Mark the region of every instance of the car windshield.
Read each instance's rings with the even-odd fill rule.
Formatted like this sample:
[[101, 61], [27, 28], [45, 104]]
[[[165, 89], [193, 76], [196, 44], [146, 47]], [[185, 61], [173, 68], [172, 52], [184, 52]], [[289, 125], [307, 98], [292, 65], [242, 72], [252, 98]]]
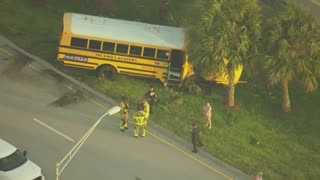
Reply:
[[21, 151], [17, 150], [15, 152], [8, 156], [0, 159], [0, 170], [3, 171], [9, 171], [18, 167], [25, 163], [27, 160], [27, 159], [23, 154]]

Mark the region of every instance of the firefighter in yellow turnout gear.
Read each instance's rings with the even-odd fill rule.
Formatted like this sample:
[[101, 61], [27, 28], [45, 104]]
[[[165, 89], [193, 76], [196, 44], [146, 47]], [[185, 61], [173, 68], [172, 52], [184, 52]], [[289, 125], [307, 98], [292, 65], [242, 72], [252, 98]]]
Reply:
[[146, 128], [148, 123], [150, 112], [150, 106], [147, 100], [145, 98], [143, 101], [143, 108], [145, 115], [145, 126]]
[[142, 110], [140, 110], [135, 113], [133, 117], [134, 121], [134, 137], [138, 137], [139, 135], [139, 131], [141, 128], [142, 132], [141, 136], [144, 137], [146, 136], [145, 121], [145, 112]]
[[122, 110], [121, 115], [120, 130], [121, 131], [125, 131], [123, 130], [128, 129], [128, 125], [129, 113], [129, 108], [128, 99], [125, 97], [123, 97], [121, 103], [120, 101], [121, 112]]

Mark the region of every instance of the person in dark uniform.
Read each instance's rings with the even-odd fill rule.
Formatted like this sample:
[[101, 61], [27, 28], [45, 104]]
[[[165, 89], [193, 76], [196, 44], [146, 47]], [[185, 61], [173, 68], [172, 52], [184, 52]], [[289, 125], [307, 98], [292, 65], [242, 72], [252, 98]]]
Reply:
[[150, 89], [145, 93], [145, 97], [146, 97], [150, 106], [150, 113], [154, 112], [153, 111], [153, 106], [156, 104], [157, 100], [157, 96], [154, 90], [153, 86], [150, 86]]
[[193, 127], [192, 130], [191, 135], [192, 133], [192, 137], [193, 151], [191, 151], [195, 153], [199, 152], [197, 150], [197, 146], [201, 146], [199, 147], [203, 146], [203, 145], [200, 139], [200, 130], [197, 125], [198, 124], [193, 123], [192, 126]]
[[145, 109], [144, 108], [144, 102], [145, 98], [141, 98], [138, 103], [137, 110], [138, 111]]

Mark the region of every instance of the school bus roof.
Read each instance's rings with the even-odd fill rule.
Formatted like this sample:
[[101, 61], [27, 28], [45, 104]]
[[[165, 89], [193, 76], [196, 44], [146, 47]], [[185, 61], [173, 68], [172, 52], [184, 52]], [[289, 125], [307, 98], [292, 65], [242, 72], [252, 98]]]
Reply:
[[93, 16], [89, 15], [74, 13], [64, 13], [64, 31], [70, 30], [72, 34], [74, 34], [86, 36], [125, 42], [141, 44], [146, 45], [163, 47], [177, 49], [183, 49], [185, 46], [185, 33], [183, 28], [164, 26], [132, 21], [122, 20], [110, 18]]

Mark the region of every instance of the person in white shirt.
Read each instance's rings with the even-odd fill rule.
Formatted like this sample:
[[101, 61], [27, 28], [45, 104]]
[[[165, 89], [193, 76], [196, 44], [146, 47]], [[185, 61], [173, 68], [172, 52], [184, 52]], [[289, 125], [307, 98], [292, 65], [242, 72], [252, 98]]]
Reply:
[[211, 119], [212, 113], [211, 115], [212, 108], [209, 102], [203, 107], [203, 111], [206, 121], [206, 125], [210, 130], [212, 125]]

